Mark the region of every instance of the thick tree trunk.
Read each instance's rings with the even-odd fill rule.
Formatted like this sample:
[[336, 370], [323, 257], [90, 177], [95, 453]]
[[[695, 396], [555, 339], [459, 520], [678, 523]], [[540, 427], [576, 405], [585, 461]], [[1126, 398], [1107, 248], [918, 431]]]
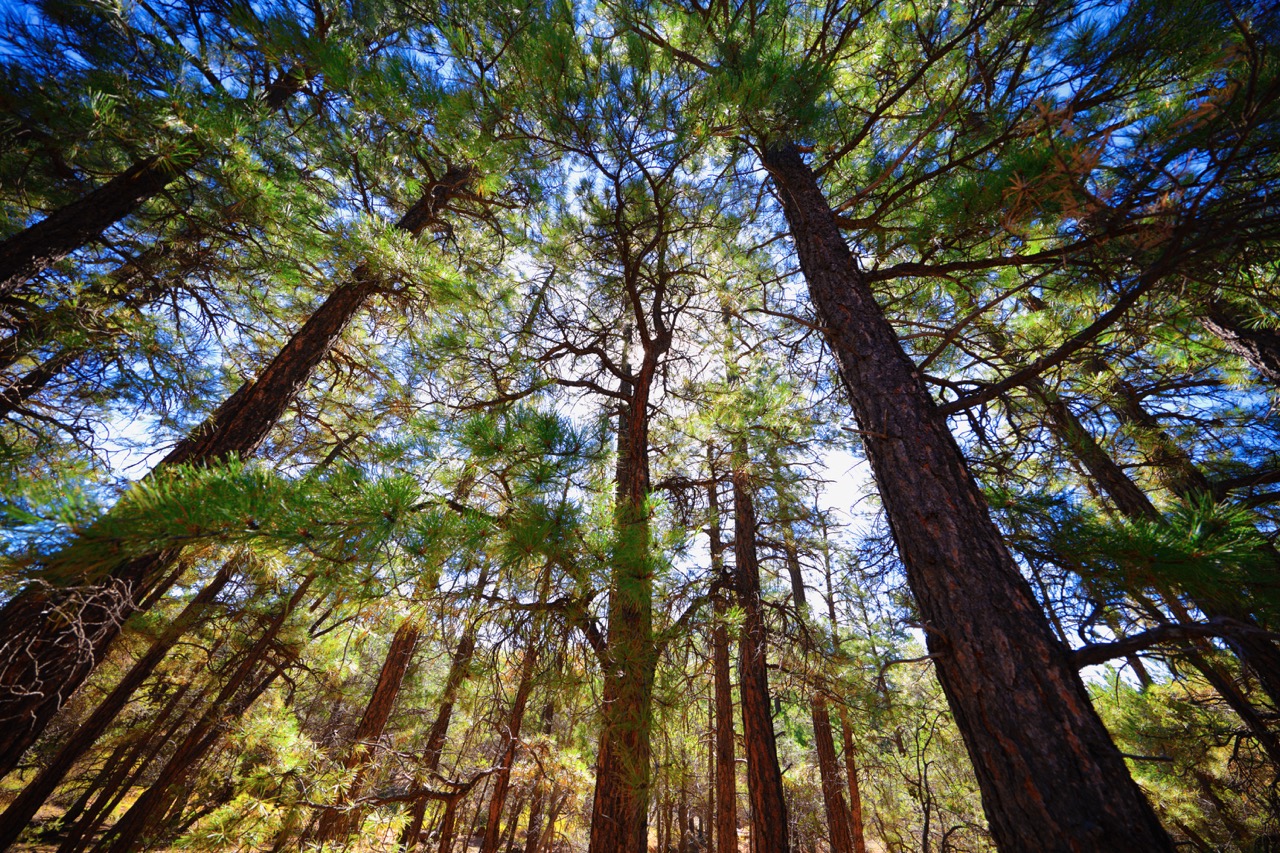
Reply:
[[1173, 851], [1172, 843], [1136, 785], [1094, 709], [1066, 651], [1053, 636], [1042, 611], [1000, 537], [952, 435], [865, 282], [813, 174], [792, 144], [767, 148], [763, 159], [776, 187], [824, 333], [840, 367], [907, 578], [925, 626], [929, 651], [973, 764], [993, 837], [1003, 851]]
[[747, 777], [753, 839], [759, 853], [785, 853], [789, 850], [787, 813], [772, 717], [767, 670], [767, 628], [764, 618], [756, 544], [757, 525], [751, 484], [744, 469], [738, 468], [733, 474], [735, 530], [734, 545], [738, 602], [744, 614], [739, 644], [739, 680], [743, 727], [743, 739], [747, 762]]
[[658, 352], [650, 345], [620, 421], [614, 565], [609, 597], [600, 736], [588, 853], [644, 853], [648, 847], [648, 815], [650, 782], [652, 697], [657, 657], [652, 621], [652, 570], [649, 548], [650, 526], [645, 506], [650, 486], [648, 452], [649, 396], [657, 365]]
[[[104, 577], [96, 573], [74, 587], [29, 586], [0, 609], [0, 755], [0, 777], [10, 771], [59, 709], [96, 666], [126, 620], [162, 578], [180, 551], [176, 548], [126, 561]], [[256, 380], [241, 387], [205, 423], [177, 445], [155, 469], [161, 472], [179, 464], [211, 464], [230, 457], [244, 458], [255, 452], [349, 323], [379, 285], [363, 265], [349, 282], [335, 290], [287, 343]], [[463, 191], [472, 178], [470, 169], [452, 167], [441, 181], [432, 185], [397, 226], [415, 235], [434, 223], [449, 201]], [[49, 561], [59, 576], [82, 577], [74, 561], [74, 548]]]
[[1270, 329], [1249, 328], [1237, 309], [1225, 300], [1213, 299], [1205, 302], [1200, 318], [1201, 325], [1222, 342], [1226, 349], [1244, 360], [1252, 367], [1269, 383], [1280, 383], [1280, 333]]
[[0, 243], [0, 296], [13, 293], [24, 283], [71, 253], [101, 237], [105, 230], [134, 212], [144, 203], [186, 172], [199, 157], [189, 157], [178, 160], [152, 156], [138, 162], [100, 187]]
[[93, 745], [172, 648], [200, 619], [243, 562], [239, 557], [226, 562], [208, 583], [161, 634], [87, 719], [72, 735], [49, 763], [23, 790], [0, 817], [0, 850], [7, 849], [74, 765]]
[[376, 685], [356, 730], [351, 749], [345, 761], [345, 769], [354, 775], [334, 807], [324, 809], [319, 820], [315, 838], [318, 843], [340, 843], [358, 829], [363, 818], [363, 809], [349, 805], [364, 794], [367, 780], [366, 776], [375, 756], [417, 646], [421, 630], [415, 617], [410, 617], [400, 624], [391, 641]]

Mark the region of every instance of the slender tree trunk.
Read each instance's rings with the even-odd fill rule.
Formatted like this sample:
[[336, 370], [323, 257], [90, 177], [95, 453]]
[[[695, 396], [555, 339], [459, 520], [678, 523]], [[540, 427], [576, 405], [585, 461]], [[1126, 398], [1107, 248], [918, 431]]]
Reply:
[[93, 745], [176, 643], [194, 626], [243, 563], [243, 559], [238, 557], [226, 562], [202, 590], [166, 629], [62, 747], [50, 762], [24, 789], [0, 817], [0, 851], [10, 845], [74, 765]]
[[839, 711], [842, 733], [845, 767], [850, 799], [850, 815], [851, 837], [854, 853], [867, 853], [862, 803], [858, 778], [855, 746], [852, 735], [852, 731], [845, 708], [841, 706]]
[[302, 599], [315, 577], [309, 574], [298, 586], [242, 660], [201, 718], [178, 746], [153, 783], [131, 806], [96, 848], [111, 853], [128, 853], [144, 843], [171, 787], [183, 781], [195, 765], [206, 755], [229, 724], [242, 716], [282, 671], [284, 666], [270, 662], [268, 652], [280, 630]]
[[815, 308], [849, 394], [909, 584], [924, 623], [929, 651], [973, 764], [993, 837], [1003, 851], [1172, 851], [1172, 843], [1135, 783], [1094, 709], [1066, 650], [1052, 635], [1043, 612], [1000, 537], [954, 439], [863, 278], [813, 174], [792, 144], [766, 148], [763, 157], [782, 205]]
[[[852, 846], [848, 812], [844, 801], [833, 733], [826, 698], [816, 691], [811, 698], [811, 714], [827, 825], [828, 839], [831, 853], [850, 853]], [[787, 518], [782, 521], [785, 562], [791, 579], [793, 601], [800, 619], [809, 622], [809, 614], [799, 555], [791, 520]], [[790, 502], [782, 498], [780, 493], [779, 504], [785, 516], [790, 510]]]
[[[175, 548], [128, 560], [103, 577], [98, 572], [85, 577], [77, 565], [76, 549], [73, 545], [49, 562], [56, 576], [84, 577], [79, 586], [59, 587], [36, 583], [19, 593], [0, 610], [0, 746], [0, 776], [10, 771], [58, 710], [98, 664], [125, 621], [164, 576], [181, 549]], [[247, 458], [257, 449], [360, 308], [378, 288], [378, 282], [362, 264], [351, 281], [335, 290], [287, 343], [256, 380], [241, 387], [205, 423], [177, 445], [156, 468], [160, 473], [180, 464], [210, 464], [232, 457]], [[437, 221], [448, 201], [463, 191], [472, 178], [470, 169], [452, 168], [441, 181], [429, 187], [397, 226], [415, 235]]]
[[[1115, 410], [1120, 420], [1132, 429], [1136, 440], [1147, 454], [1162, 484], [1180, 498], [1190, 501], [1213, 493], [1210, 483], [1186, 452], [1162, 430], [1156, 418], [1146, 411], [1134, 390], [1125, 381], [1115, 383], [1118, 399]], [[1253, 636], [1227, 638], [1227, 643], [1239, 659], [1257, 675], [1259, 684], [1274, 707], [1280, 708], [1280, 649], [1270, 640]], [[1251, 626], [1258, 626], [1242, 597], [1226, 586], [1210, 595], [1202, 591], [1189, 598], [1207, 617], [1226, 617]], [[1116, 501], [1118, 509], [1131, 518], [1160, 519], [1159, 515], [1143, 494], [1146, 507], [1123, 505]], [[1099, 470], [1120, 468], [1104, 453], [1095, 463]], [[1280, 568], [1280, 553], [1265, 545], [1266, 556]], [[1101, 486], [1111, 495], [1110, 482], [1117, 476], [1111, 473]], [[1084, 448], [1093, 440], [1085, 434], [1077, 442]], [[1095, 466], [1086, 462], [1091, 474]], [[1123, 471], [1119, 469], [1119, 476], [1128, 479]], [[1140, 516], [1135, 513], [1140, 509], [1144, 513]]]
[[199, 157], [187, 157], [180, 159], [151, 156], [138, 162], [100, 187], [0, 243], [0, 295], [12, 294], [24, 283], [78, 249], [98, 239], [107, 228], [136, 211], [144, 203], [186, 172]]
[[364, 810], [349, 804], [364, 794], [367, 781], [366, 777], [378, 749], [418, 643], [421, 629], [415, 616], [401, 622], [391, 641], [376, 685], [356, 730], [351, 749], [345, 761], [345, 769], [354, 775], [334, 807], [323, 809], [315, 838], [321, 844], [342, 842], [360, 827]]
[[764, 618], [756, 544], [757, 525], [751, 484], [744, 469], [740, 466], [733, 472], [735, 531], [734, 548], [736, 567], [738, 602], [744, 613], [739, 645], [739, 679], [743, 725], [743, 739], [747, 762], [748, 793], [751, 805], [752, 831], [759, 853], [785, 853], [789, 850], [787, 813], [772, 717], [767, 672], [767, 630]]
[[[530, 809], [530, 814], [525, 837], [524, 853], [535, 853], [541, 837], [544, 805], [547, 798], [547, 790], [548, 780], [539, 777], [535, 783]], [[554, 723], [554, 702], [549, 699], [543, 707], [541, 715], [542, 729], [544, 735], [552, 735]]]
[[1226, 349], [1244, 360], [1266, 381], [1273, 384], [1280, 383], [1280, 334], [1274, 330], [1262, 328], [1250, 328], [1236, 308], [1224, 300], [1212, 299], [1205, 302], [1200, 318], [1201, 325], [1222, 342]]
[[[149, 772], [152, 765], [167, 744], [173, 741], [194, 715], [213, 685], [205, 685], [184, 705], [180, 707], [181, 700], [191, 686], [190, 682], [177, 691], [151, 726], [151, 733], [139, 740], [134, 750], [115, 768], [94, 799], [74, 825], [70, 826], [57, 853], [79, 853], [87, 847], [93, 836], [128, 794]], [[175, 717], [168, 723], [169, 716]]]
[[[197, 146], [194, 151], [166, 158], [154, 155], [138, 161], [110, 181], [38, 222], [0, 242], [0, 296], [12, 293], [28, 280], [77, 250], [99, 239], [108, 228], [140, 209], [143, 204], [186, 173], [202, 159], [204, 152]], [[268, 90], [264, 102], [268, 112], [275, 112], [284, 106], [293, 95], [300, 91], [305, 81], [304, 76], [294, 69], [281, 74]], [[196, 145], [189, 137], [186, 143]]]
[[[715, 621], [712, 635], [714, 680], [715, 762], [715, 830], [717, 850], [723, 853], [736, 853], [738, 848], [735, 737], [733, 719], [728, 629], [725, 623], [728, 606], [727, 598], [723, 589], [717, 589], [714, 594]], [[721, 535], [716, 485], [709, 486], [711, 553], [713, 569], [718, 582], [724, 578], [723, 556], [724, 546]]]
[[[455, 704], [464, 679], [468, 676], [477, 638], [477, 623], [474, 614], [468, 621], [452, 657], [437, 716], [428, 734], [414, 781], [414, 785], [420, 785], [438, 771]], [[410, 818], [400, 837], [400, 845], [406, 853], [412, 853], [418, 846], [428, 800], [420, 797], [413, 805]], [[485, 560], [481, 565], [476, 587], [477, 600], [482, 594], [488, 582], [489, 563]]]
[[[540, 611], [534, 618], [530, 631], [529, 642], [523, 657], [518, 685], [506, 728], [502, 733], [501, 748], [497, 766], [500, 768], [494, 778], [485, 833], [480, 848], [481, 853], [497, 853], [501, 817], [509, 789], [510, 778], [520, 740], [520, 733], [527, 704], [533, 685], [533, 677], [543, 633], [544, 613]], [[544, 603], [548, 599], [552, 565], [548, 563], [539, 584], [539, 601]], [[518, 818], [518, 812], [512, 819]]]

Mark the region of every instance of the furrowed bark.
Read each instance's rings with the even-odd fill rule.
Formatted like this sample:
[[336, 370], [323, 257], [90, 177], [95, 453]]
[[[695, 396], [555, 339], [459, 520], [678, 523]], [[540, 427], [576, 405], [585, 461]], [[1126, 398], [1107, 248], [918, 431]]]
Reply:
[[993, 838], [1003, 851], [1173, 851], [1172, 843], [1135, 783], [1094, 709], [1065, 648], [1053, 637], [1043, 612], [1000, 537], [954, 439], [863, 278], [813, 174], [792, 144], [768, 146], [762, 156], [777, 192], [813, 302], [850, 399], [908, 581], [924, 623], [929, 652], [973, 764]]
[[733, 472], [735, 530], [734, 545], [738, 602], [745, 615], [739, 640], [739, 680], [751, 821], [754, 850], [758, 853], [785, 853], [789, 850], [787, 813], [772, 717], [767, 674], [767, 630], [764, 619], [756, 544], [757, 525], [751, 484], [745, 471], [739, 468]]
[[1267, 328], [1250, 328], [1236, 308], [1224, 300], [1213, 299], [1206, 302], [1200, 317], [1201, 325], [1222, 342], [1226, 349], [1244, 360], [1266, 381], [1273, 384], [1280, 383], [1280, 333]]
[[[714, 683], [715, 758], [715, 832], [717, 849], [734, 853], [738, 850], [735, 745], [728, 631], [725, 621], [728, 605], [724, 589], [715, 591], [714, 604], [716, 618], [712, 636]], [[713, 572], [718, 580], [724, 577], [723, 557], [724, 546], [721, 536], [716, 484], [709, 486], [711, 553]]]
[[651, 751], [650, 735], [653, 689], [657, 660], [652, 620], [652, 579], [649, 548], [650, 527], [645, 504], [650, 488], [648, 450], [649, 398], [660, 352], [669, 346], [669, 335], [660, 349], [649, 343], [628, 401], [619, 418], [616, 527], [617, 540], [608, 608], [609, 617], [603, 692], [601, 733], [588, 853], [642, 852], [647, 849]]
[[238, 558], [225, 562], [215, 575], [164, 631], [57, 753], [0, 816], [0, 851], [12, 844], [41, 806], [75, 764], [97, 741], [139, 688], [174, 646], [200, 619], [243, 562]]
[[[105, 576], [84, 576], [74, 564], [74, 549], [52, 558], [49, 565], [59, 576], [84, 577], [78, 586], [61, 588], [37, 583], [20, 592], [0, 610], [0, 757], [0, 776], [10, 771], [63, 704], [101, 660], [125, 620], [138, 609], [138, 603], [153, 592], [181, 550], [176, 548], [125, 561]], [[180, 464], [210, 465], [224, 459], [249, 457], [256, 451], [356, 314], [379, 287], [363, 264], [348, 282], [336, 289], [285, 345], [257, 379], [242, 386], [208, 420], [179, 443], [154, 470], [151, 477]], [[398, 227], [415, 235], [437, 222], [448, 202], [464, 191], [474, 176], [469, 168], [453, 167], [401, 218]]]

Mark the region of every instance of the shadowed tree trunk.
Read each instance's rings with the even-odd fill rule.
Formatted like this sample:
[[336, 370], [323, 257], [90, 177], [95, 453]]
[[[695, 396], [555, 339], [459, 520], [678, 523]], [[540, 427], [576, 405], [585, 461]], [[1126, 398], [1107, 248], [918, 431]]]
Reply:
[[[452, 657], [437, 715], [428, 734], [414, 782], [415, 786], [420, 786], [438, 771], [455, 704], [463, 682], [468, 675], [477, 640], [477, 617], [473, 614], [468, 620]], [[401, 834], [400, 843], [405, 853], [410, 853], [418, 847], [428, 801], [424, 796], [413, 803], [409, 820]], [[489, 562], [482, 561], [476, 585], [476, 599], [482, 596], [489, 578]]]
[[[547, 798], [548, 780], [541, 776], [536, 780], [530, 807], [530, 813], [525, 836], [524, 853], [535, 853], [542, 836], [543, 822], [543, 810]], [[542, 730], [543, 734], [548, 736], [552, 734], [554, 725], [554, 702], [549, 699], [544, 706], [541, 714]]]
[[714, 593], [715, 622], [712, 635], [714, 684], [715, 758], [715, 831], [717, 850], [736, 853], [738, 846], [735, 744], [728, 630], [725, 620], [729, 603], [724, 588], [725, 572], [723, 561], [724, 544], [721, 535], [717, 486], [714, 482], [708, 488], [710, 510], [709, 523], [713, 572], [719, 587]]
[[[832, 727], [826, 698], [816, 691], [811, 698], [811, 719], [814, 731], [815, 751], [817, 756], [831, 853], [850, 853], [852, 846], [848, 812], [844, 800]], [[791, 519], [788, 515], [791, 510], [790, 502], [779, 489], [779, 508], [785, 517], [782, 521], [783, 542], [785, 561], [791, 580], [793, 601], [800, 619], [809, 623], [809, 614], [799, 554]]]
[[[27, 587], [0, 609], [0, 764], [0, 776], [10, 771], [57, 711], [97, 665], [124, 622], [138, 607], [138, 602], [154, 592], [181, 549], [174, 548], [124, 561], [109, 572], [86, 576], [77, 568], [74, 544], [48, 562], [56, 576], [80, 578], [76, 585], [57, 587], [39, 583]], [[249, 457], [264, 440], [355, 315], [380, 285], [363, 264], [348, 282], [336, 289], [285, 345], [257, 379], [242, 386], [208, 420], [179, 443], [158, 466], [151, 476], [180, 464], [212, 464], [229, 457]], [[398, 223], [399, 228], [415, 235], [437, 222], [448, 202], [464, 191], [473, 176], [469, 168], [454, 167], [439, 181], [429, 186], [420, 200]]]
[[201, 618], [231, 578], [243, 565], [243, 559], [238, 557], [224, 563], [215, 575], [153, 643], [146, 653], [142, 656], [63, 745], [58, 752], [0, 816], [0, 851], [11, 845], [41, 806], [75, 764], [93, 745], [172, 648]]
[[[497, 853], [500, 839], [500, 821], [509, 788], [510, 778], [520, 740], [520, 733], [527, 704], [533, 685], [534, 669], [539, 656], [539, 648], [543, 640], [543, 626], [546, 612], [540, 609], [534, 617], [530, 630], [528, 645], [523, 656], [517, 690], [506, 726], [501, 735], [501, 747], [497, 765], [499, 769], [494, 778], [485, 832], [480, 848], [481, 853]], [[551, 577], [551, 564], [547, 563], [539, 583], [539, 603], [547, 602]], [[518, 820], [519, 812], [517, 808], [513, 821]]]
[[1280, 383], [1280, 333], [1268, 328], [1250, 328], [1240, 311], [1224, 300], [1213, 299], [1205, 302], [1200, 318], [1201, 325], [1222, 342], [1226, 349], [1243, 359], [1269, 383]]
[[928, 648], [974, 767], [993, 838], [1003, 851], [1172, 851], [1173, 845], [1137, 786], [1097, 715], [1065, 649], [1053, 636], [1043, 613], [994, 526], [985, 503], [948, 428], [862, 276], [815, 177], [792, 144], [767, 146], [762, 155], [782, 206], [824, 335], [840, 367], [903, 566], [926, 630]]
[[767, 671], [767, 629], [764, 618], [756, 544], [757, 525], [751, 484], [745, 470], [739, 466], [733, 473], [735, 531], [734, 546], [738, 602], [744, 614], [739, 643], [739, 684], [743, 725], [743, 740], [747, 763], [747, 775], [753, 843], [758, 853], [788, 853], [788, 820], [771, 710]]
[[[154, 155], [140, 160], [105, 184], [36, 223], [0, 242], [0, 296], [12, 293], [28, 280], [77, 250], [99, 239], [108, 228], [140, 209], [143, 204], [186, 173], [202, 159], [204, 153], [192, 138], [187, 138], [192, 150], [168, 157]], [[296, 70], [287, 70], [281, 74], [267, 92], [263, 102], [269, 112], [273, 113], [283, 107], [304, 85], [305, 75]]]
[[112, 853], [127, 853], [147, 843], [147, 835], [162, 813], [171, 789], [182, 782], [213, 746], [229, 725], [245, 713], [281, 672], [285, 665], [270, 660], [269, 652], [283, 626], [302, 600], [316, 575], [310, 575], [304, 578], [239, 664], [201, 718], [177, 747], [155, 780], [116, 823], [94, 849]]
[[[1160, 482], [1178, 497], [1190, 501], [1213, 495], [1211, 484], [1187, 453], [1163, 431], [1157, 419], [1146, 411], [1133, 388], [1122, 380], [1114, 384], [1118, 399], [1114, 409], [1120, 421], [1131, 429], [1135, 440], [1147, 455]], [[1226, 637], [1228, 645], [1240, 660], [1254, 672], [1263, 691], [1275, 707], [1280, 708], [1280, 649], [1268, 639], [1249, 635]], [[1208, 617], [1226, 617], [1251, 626], [1258, 625], [1238, 594], [1227, 586], [1210, 594], [1200, 593], [1189, 598]], [[1119, 474], [1106, 474], [1107, 482], [1099, 482], [1117, 504], [1117, 508], [1131, 518], [1162, 519], [1144, 494], [1130, 480], [1131, 488], [1142, 495], [1142, 503], [1132, 503], [1128, 497], [1123, 505], [1111, 493], [1111, 482], [1128, 476], [1120, 469]], [[1119, 467], [1103, 452], [1099, 458], [1081, 459], [1091, 471]], [[1280, 552], [1264, 544], [1265, 556], [1280, 569]], [[1083, 446], [1088, 444], [1081, 438], [1078, 443]]]

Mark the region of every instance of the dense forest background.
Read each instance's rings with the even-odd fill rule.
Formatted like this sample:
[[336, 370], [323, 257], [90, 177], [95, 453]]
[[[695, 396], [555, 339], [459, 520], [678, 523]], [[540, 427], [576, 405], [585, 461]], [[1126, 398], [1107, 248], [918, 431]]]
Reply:
[[0, 850], [132, 850], [629, 851], [1280, 851], [1280, 396], [1280, 11], [1248, 0], [762, 0], [758, 1], [14, 0], [0, 11]]

